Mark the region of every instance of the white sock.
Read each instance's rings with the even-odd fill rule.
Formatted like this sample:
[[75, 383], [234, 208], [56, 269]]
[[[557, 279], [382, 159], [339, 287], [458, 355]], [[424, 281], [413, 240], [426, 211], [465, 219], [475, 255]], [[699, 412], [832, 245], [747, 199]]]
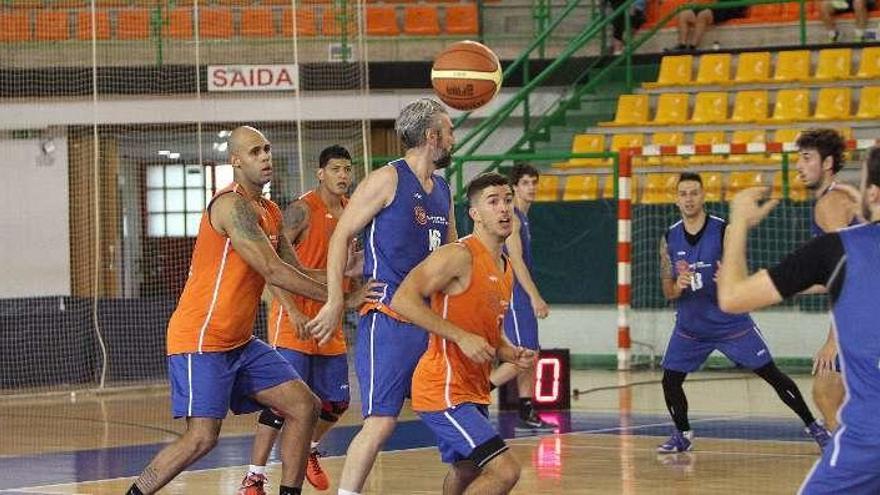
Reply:
[[684, 437], [689, 440], [692, 440], [693, 438], [693, 431], [691, 430], [687, 430], [689, 431], [683, 431], [681, 432]]
[[265, 466], [250, 465], [248, 469], [248, 474], [257, 474], [264, 475], [265, 473]]
[[346, 490], [340, 488], [339, 490], [338, 488], [338, 495], [361, 495], [360, 493]]

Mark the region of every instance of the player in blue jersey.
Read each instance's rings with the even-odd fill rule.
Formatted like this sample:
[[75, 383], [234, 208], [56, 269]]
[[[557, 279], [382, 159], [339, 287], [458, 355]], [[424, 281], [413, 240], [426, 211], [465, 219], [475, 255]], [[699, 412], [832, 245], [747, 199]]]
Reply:
[[[536, 195], [539, 173], [537, 169], [527, 164], [517, 164], [510, 171], [509, 180], [514, 192], [514, 215], [512, 219], [512, 233], [505, 242], [505, 248], [515, 274], [515, 283], [510, 307], [504, 317], [504, 330], [506, 336], [514, 345], [537, 351], [539, 350], [538, 327], [537, 318], [546, 318], [549, 314], [549, 307], [542, 297], [532, 277], [533, 265], [531, 246], [531, 235], [528, 213]], [[490, 380], [493, 386], [499, 386], [516, 377], [519, 400], [519, 414], [518, 429], [553, 430], [555, 426], [540, 419], [533, 406], [532, 400], [535, 378], [535, 369], [521, 370], [510, 363], [502, 363], [492, 374]]]
[[795, 383], [777, 368], [758, 327], [748, 313], [732, 314], [721, 310], [718, 306], [715, 277], [722, 255], [726, 225], [723, 219], [707, 214], [704, 208], [705, 196], [699, 174], [686, 172], [680, 175], [677, 186], [677, 203], [682, 219], [672, 225], [661, 239], [660, 248], [662, 290], [665, 298], [676, 301], [676, 322], [662, 363], [664, 371], [662, 386], [667, 407], [675, 424], [675, 429], [671, 437], [656, 450], [661, 453], [677, 453], [691, 450], [693, 437], [688, 418], [688, 405], [683, 386], [687, 374], [698, 370], [713, 351], [717, 349], [738, 365], [752, 370], [774, 388], [781, 400], [795, 412], [805, 424], [807, 432], [821, 445], [828, 440], [828, 432], [814, 418]]
[[[837, 175], [843, 166], [844, 160], [845, 142], [842, 136], [832, 128], [804, 130], [797, 138], [798, 156], [796, 167], [799, 179], [814, 196], [815, 200], [811, 222], [811, 235], [815, 237], [825, 233], [833, 232], [858, 223], [858, 204], [853, 199], [853, 195], [857, 193], [853, 187], [838, 180]], [[833, 330], [829, 329], [827, 340], [816, 354], [814, 360], [813, 373], [815, 377], [813, 383], [813, 399], [823, 417], [826, 427], [832, 431], [837, 427], [837, 413], [844, 397], [844, 389], [836, 361], [837, 349]]]
[[440, 246], [457, 239], [450, 189], [445, 180], [434, 172], [451, 164], [451, 153], [455, 142], [450, 118], [442, 104], [425, 97], [403, 107], [394, 126], [405, 149], [405, 156], [368, 175], [357, 188], [342, 215], [330, 240], [327, 265], [328, 301], [306, 328], [318, 339], [329, 339], [341, 316], [343, 274], [347, 259], [348, 246], [356, 234], [364, 230], [365, 243], [364, 276], [386, 284], [384, 293], [379, 302], [361, 309], [355, 353], [355, 363], [364, 420], [363, 426], [349, 446], [339, 486], [339, 494], [355, 494], [361, 491], [378, 453], [393, 432], [404, 401], [409, 395], [414, 368], [427, 346], [428, 333], [404, 320], [388, 307], [396, 290], [409, 271]]
[[790, 254], [778, 265], [749, 276], [746, 260], [748, 229], [758, 225], [775, 205], [777, 201], [760, 202], [769, 192], [764, 188], [749, 189], [736, 196], [731, 205], [731, 222], [719, 280], [719, 302], [724, 311], [745, 312], [776, 304], [817, 284], [827, 288], [832, 302], [832, 312], [846, 397], [839, 414], [840, 425], [834, 433], [833, 440], [807, 476], [799, 493], [806, 495], [838, 494], [857, 495], [880, 494], [880, 422], [876, 419], [880, 406], [880, 325], [876, 309], [880, 285], [880, 157], [880, 149], [871, 149], [862, 170], [860, 203], [865, 217], [873, 222], [816, 237]]

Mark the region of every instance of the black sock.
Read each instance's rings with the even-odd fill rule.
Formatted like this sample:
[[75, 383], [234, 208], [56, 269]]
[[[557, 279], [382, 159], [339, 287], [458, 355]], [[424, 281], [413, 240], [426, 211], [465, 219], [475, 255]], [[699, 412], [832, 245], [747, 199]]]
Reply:
[[688, 403], [683, 388], [683, 384], [687, 374], [682, 372], [668, 370], [664, 370], [662, 385], [667, 408], [676, 426], [679, 431], [689, 431], [690, 427], [688, 417]]
[[772, 362], [753, 371], [773, 387], [782, 401], [797, 414], [804, 423], [807, 426], [813, 423], [815, 419], [796, 385], [791, 378], [779, 370], [775, 363]]
[[302, 487], [295, 487], [285, 486], [281, 485], [279, 489], [279, 495], [301, 495], [302, 491]]
[[142, 491], [135, 485], [137, 484], [133, 484], [126, 493], [126, 495], [144, 495]]
[[531, 398], [519, 398], [519, 413], [521, 418], [526, 418], [530, 416], [533, 409], [532, 405]]

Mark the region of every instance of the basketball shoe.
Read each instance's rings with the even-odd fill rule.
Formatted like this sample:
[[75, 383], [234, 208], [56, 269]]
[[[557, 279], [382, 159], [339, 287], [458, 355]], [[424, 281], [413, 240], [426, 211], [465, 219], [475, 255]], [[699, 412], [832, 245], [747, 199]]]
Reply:
[[268, 483], [265, 474], [248, 473], [242, 481], [241, 485], [236, 495], [266, 495], [264, 488]]
[[310, 484], [318, 490], [323, 491], [329, 489], [329, 480], [326, 474], [322, 468], [319, 461], [320, 454], [316, 448], [312, 448], [307, 460], [306, 471], [306, 477]]

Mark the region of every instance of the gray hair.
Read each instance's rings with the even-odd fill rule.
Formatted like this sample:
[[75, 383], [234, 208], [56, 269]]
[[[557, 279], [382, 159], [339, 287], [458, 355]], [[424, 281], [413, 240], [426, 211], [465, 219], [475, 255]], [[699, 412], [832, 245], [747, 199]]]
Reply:
[[395, 123], [395, 130], [398, 136], [401, 140], [405, 149], [409, 149], [421, 146], [425, 144], [426, 140], [425, 131], [435, 126], [435, 117], [439, 114], [443, 114], [447, 113], [446, 109], [436, 100], [429, 98], [421, 98], [406, 105], [401, 111]]

